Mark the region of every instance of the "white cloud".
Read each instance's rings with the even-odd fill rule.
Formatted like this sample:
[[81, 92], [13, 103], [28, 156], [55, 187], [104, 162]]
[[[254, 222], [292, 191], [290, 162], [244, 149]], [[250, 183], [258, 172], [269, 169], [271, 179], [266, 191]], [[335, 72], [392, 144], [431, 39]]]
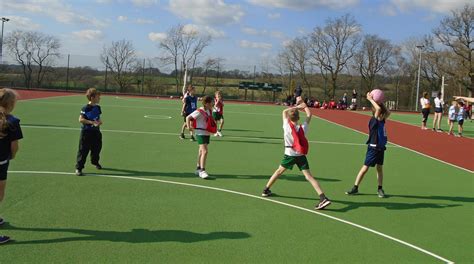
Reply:
[[216, 25], [229, 24], [239, 22], [244, 15], [244, 13], [239, 5], [225, 3], [224, 0], [197, 0], [193, 1], [185, 0], [169, 0], [169, 7], [170, 11], [179, 17], [192, 20], [196, 23], [206, 25]]
[[246, 48], [263, 49], [270, 49], [272, 48], [272, 44], [268, 43], [258, 42], [253, 42], [245, 40], [241, 40], [239, 44], [241, 46], [239, 47]]
[[258, 35], [259, 33], [259, 31], [257, 29], [249, 27], [245, 27], [241, 29], [243, 33], [250, 35]]
[[148, 37], [151, 41], [155, 42], [159, 42], [164, 40], [167, 36], [167, 34], [165, 33], [154, 32], [150, 32], [148, 35]]
[[392, 15], [398, 11], [404, 13], [402, 12], [407, 12], [411, 11], [415, 9], [424, 9], [432, 12], [439, 13], [447, 14], [456, 9], [460, 8], [466, 4], [472, 3], [472, 0], [391, 0], [391, 4], [383, 5], [381, 7], [382, 10], [392, 10], [387, 15]]
[[281, 16], [281, 14], [279, 13], [270, 13], [266, 16], [270, 19], [279, 19]]
[[160, 2], [157, 0], [131, 0], [132, 4], [138, 7], [149, 7], [155, 5], [156, 5]]
[[5, 26], [12, 30], [18, 29], [25, 30], [38, 30], [41, 26], [42, 25], [33, 22], [30, 18], [18, 16], [5, 16], [9, 19], [10, 19]]
[[379, 12], [383, 14], [383, 15], [390, 16], [395, 16], [397, 15], [397, 11], [395, 7], [392, 5], [383, 5], [379, 7]]
[[154, 20], [149, 19], [145, 19], [139, 18], [135, 20], [135, 23], [140, 24], [153, 24], [155, 23]]
[[208, 26], [201, 26], [194, 24], [188, 24], [183, 26], [183, 30], [186, 32], [196, 32], [199, 34], [208, 35], [212, 37], [213, 38], [221, 38], [225, 36], [225, 32], [221, 30], [218, 30]]
[[73, 10], [71, 6], [65, 3], [61, 0], [25, 0], [21, 1], [15, 0], [2, 0], [2, 11], [7, 12], [22, 12], [38, 14], [44, 15], [52, 18], [61, 23], [69, 24], [73, 24], [90, 25], [97, 27], [103, 27], [107, 24], [104, 21], [91, 17], [79, 14], [76, 10]]
[[81, 30], [83, 31], [78, 31], [72, 32], [73, 36], [78, 39], [84, 41], [94, 41], [99, 40], [103, 38], [103, 33], [99, 30]]
[[347, 8], [348, 7], [357, 5], [359, 2], [359, 0], [247, 0], [249, 3], [260, 6], [272, 8], [286, 8], [298, 10], [304, 10], [322, 7], [337, 9]]
[[284, 33], [283, 32], [274, 30], [272, 31], [264, 29], [265, 30], [260, 30], [250, 27], [245, 27], [241, 29], [242, 32], [249, 35], [260, 36], [266, 37], [268, 36], [281, 39], [285, 37]]
[[123, 22], [128, 20], [128, 17], [126, 16], [118, 16], [117, 19], [118, 21]]

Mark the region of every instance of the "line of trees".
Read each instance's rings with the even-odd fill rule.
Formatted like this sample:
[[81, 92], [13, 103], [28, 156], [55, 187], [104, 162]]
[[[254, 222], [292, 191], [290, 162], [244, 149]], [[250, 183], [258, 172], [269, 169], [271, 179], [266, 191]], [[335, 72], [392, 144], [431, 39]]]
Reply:
[[[103, 64], [121, 92], [126, 92], [145, 71], [159, 73], [159, 68], [153, 61], [158, 61], [160, 67], [171, 67], [176, 93], [188, 82], [193, 82], [193, 78], [199, 77], [199, 82], [203, 82], [204, 93], [210, 76], [219, 82], [219, 78], [257, 79], [259, 81], [283, 83], [289, 95], [296, 83], [302, 84], [309, 97], [315, 96], [333, 99], [338, 91], [347, 91], [357, 87], [362, 94], [380, 85], [394, 94], [397, 102], [402, 99], [412, 106], [415, 95], [415, 85], [419, 54], [423, 52], [421, 72], [423, 89], [432, 90], [439, 90], [442, 75], [449, 79], [449, 89], [472, 94], [474, 85], [473, 45], [474, 9], [473, 4], [466, 4], [463, 8], [456, 10], [441, 20], [439, 25], [430, 34], [417, 38], [412, 38], [399, 45], [395, 45], [389, 40], [373, 34], [365, 34], [360, 24], [349, 14], [336, 18], [327, 19], [324, 25], [317, 26], [308, 35], [291, 40], [283, 47], [275, 58], [263, 60], [260, 73], [237, 70], [223, 71], [225, 59], [217, 57], [204, 57], [204, 52], [212, 41], [212, 37], [191, 27], [179, 25], [171, 26], [157, 46], [161, 56], [155, 60], [139, 60], [132, 41], [123, 39], [104, 46], [100, 57]], [[25, 87], [37, 86], [41, 87], [47, 75], [53, 76], [58, 67], [53, 67], [60, 54], [61, 43], [56, 37], [38, 32], [16, 30], [7, 35], [4, 42], [6, 49], [21, 66]]]

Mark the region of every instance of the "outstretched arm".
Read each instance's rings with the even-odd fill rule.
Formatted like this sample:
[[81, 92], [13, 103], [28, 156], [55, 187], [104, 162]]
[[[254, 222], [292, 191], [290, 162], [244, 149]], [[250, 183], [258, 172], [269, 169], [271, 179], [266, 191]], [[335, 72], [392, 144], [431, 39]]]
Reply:
[[474, 98], [472, 97], [455, 96], [454, 96], [454, 99], [457, 100], [463, 100], [469, 102], [474, 103]]
[[374, 101], [372, 96], [369, 91], [366, 96], [367, 96], [367, 100], [371, 103], [375, 110], [374, 117], [378, 119], [380, 115], [381, 111], [381, 107]]

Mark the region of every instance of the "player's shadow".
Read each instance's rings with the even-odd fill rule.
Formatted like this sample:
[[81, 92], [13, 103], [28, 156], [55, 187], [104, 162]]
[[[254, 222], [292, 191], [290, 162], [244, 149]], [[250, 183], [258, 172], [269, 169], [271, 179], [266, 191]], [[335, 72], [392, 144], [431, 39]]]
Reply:
[[31, 244], [48, 244], [81, 241], [107, 241], [114, 242], [137, 243], [150, 243], [169, 242], [192, 243], [214, 240], [227, 239], [245, 239], [251, 237], [247, 232], [221, 232], [199, 233], [181, 230], [160, 230], [138, 229], [133, 229], [129, 231], [105, 231], [69, 228], [47, 228], [21, 227], [13, 226], [6, 222], [2, 228], [4, 230], [21, 231], [34, 232], [57, 233], [73, 233], [74, 236], [63, 237], [59, 238], [43, 239], [23, 241], [15, 241], [10, 245]]
[[216, 142], [225, 142], [240, 143], [257, 144], [269, 144], [278, 145], [282, 145], [282, 142], [274, 142], [266, 141], [248, 140], [234, 140], [224, 139], [220, 139], [218, 140], [214, 140], [213, 143]]
[[[158, 171], [154, 172], [133, 170], [127, 169], [112, 168], [108, 168], [104, 167], [100, 172], [94, 173], [88, 173], [85, 171], [85, 176], [104, 175], [116, 176], [139, 177], [164, 177], [187, 178], [199, 178], [192, 172], [162, 172]], [[261, 180], [268, 180], [271, 176], [271, 174], [264, 175], [242, 174], [213, 174], [209, 173], [211, 174], [208, 180], [225, 179], [238, 179]], [[279, 177], [279, 180], [284, 180], [302, 182], [307, 181], [303, 175], [283, 175]], [[342, 180], [338, 179], [324, 178], [317, 177], [316, 179], [319, 181], [332, 182], [338, 182]]]

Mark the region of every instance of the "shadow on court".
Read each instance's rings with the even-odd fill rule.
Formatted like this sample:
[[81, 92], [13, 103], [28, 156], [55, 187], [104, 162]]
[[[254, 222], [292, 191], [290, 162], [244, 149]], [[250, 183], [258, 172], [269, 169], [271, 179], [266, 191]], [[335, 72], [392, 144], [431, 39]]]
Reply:
[[13, 226], [8, 223], [5, 223], [1, 230], [23, 231], [30, 232], [61, 233], [72, 233], [76, 236], [46, 239], [23, 241], [14, 241], [9, 245], [34, 244], [47, 244], [82, 241], [107, 241], [114, 242], [137, 243], [150, 243], [169, 242], [192, 243], [214, 240], [227, 239], [245, 239], [251, 237], [250, 234], [243, 232], [219, 232], [201, 233], [179, 230], [159, 230], [137, 229], [133, 229], [130, 231], [103, 231], [82, 229], [64, 228], [47, 228], [21, 227]]
[[[102, 175], [118, 176], [137, 177], [165, 177], [188, 178], [194, 178], [198, 179], [198, 176], [194, 175], [194, 172], [153, 172], [133, 170], [112, 168], [104, 168], [100, 172], [88, 173], [84, 171], [86, 178], [87, 176]], [[265, 175], [232, 174], [214, 174], [210, 171], [210, 177], [206, 180], [233, 179], [238, 179], [261, 180], [268, 180], [271, 176], [271, 174]], [[301, 174], [297, 175], [284, 175], [280, 176], [279, 180], [283, 180], [303, 182], [306, 181], [305, 177]], [[316, 178], [318, 181], [333, 182], [339, 182], [339, 179], [323, 178], [318, 177]]]

